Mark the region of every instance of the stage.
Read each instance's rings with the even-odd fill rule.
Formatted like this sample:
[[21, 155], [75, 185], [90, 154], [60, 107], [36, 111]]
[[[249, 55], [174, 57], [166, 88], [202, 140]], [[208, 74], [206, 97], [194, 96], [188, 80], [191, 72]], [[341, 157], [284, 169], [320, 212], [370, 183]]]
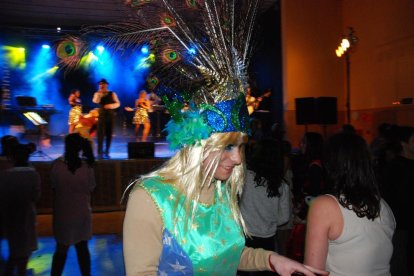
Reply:
[[[92, 196], [92, 204], [93, 212], [116, 212], [123, 211], [125, 207], [121, 200], [123, 193], [131, 180], [140, 175], [145, 174], [157, 168], [175, 153], [169, 149], [168, 143], [164, 140], [152, 138], [154, 147], [154, 153], [153, 157], [145, 156], [141, 158], [138, 153], [136, 159], [128, 158], [128, 143], [136, 144], [134, 136], [114, 135], [110, 153], [110, 159], [101, 160], [97, 160], [95, 166], [95, 175], [97, 184]], [[32, 142], [37, 144], [37, 151], [32, 154], [30, 158], [31, 163], [39, 173], [41, 178], [41, 198], [37, 204], [38, 214], [51, 214], [52, 210], [53, 194], [50, 183], [50, 172], [52, 161], [62, 155], [64, 151], [64, 136], [50, 137], [50, 141], [40, 141], [37, 143], [30, 136], [26, 135], [19, 138], [22, 143]], [[96, 140], [94, 148], [96, 149]]]

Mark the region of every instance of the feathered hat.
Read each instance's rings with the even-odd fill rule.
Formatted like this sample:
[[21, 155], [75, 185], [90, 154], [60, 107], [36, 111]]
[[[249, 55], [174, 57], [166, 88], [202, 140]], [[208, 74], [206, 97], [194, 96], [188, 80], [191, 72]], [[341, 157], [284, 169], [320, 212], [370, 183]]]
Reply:
[[252, 52], [252, 39], [260, 0], [128, 0], [124, 3], [132, 8], [134, 17], [123, 22], [101, 26], [86, 27], [81, 36], [64, 39], [57, 47], [57, 53], [61, 60], [61, 64], [70, 67], [76, 66], [88, 50], [87, 38], [101, 38], [108, 48], [136, 51], [144, 44], [148, 44], [151, 53], [152, 71], [147, 80], [149, 88], [155, 91], [164, 102], [172, 118], [166, 128], [168, 132], [167, 139], [170, 143], [170, 147], [175, 149], [196, 144], [214, 133], [238, 131], [247, 133], [249, 129], [249, 118], [245, 101], [245, 91], [248, 84], [247, 70]]

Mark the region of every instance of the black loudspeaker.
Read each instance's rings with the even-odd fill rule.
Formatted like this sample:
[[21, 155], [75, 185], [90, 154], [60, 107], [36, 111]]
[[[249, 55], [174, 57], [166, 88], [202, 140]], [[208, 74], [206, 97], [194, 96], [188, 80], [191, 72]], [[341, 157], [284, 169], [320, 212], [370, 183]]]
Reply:
[[20, 107], [33, 107], [37, 106], [37, 102], [35, 97], [27, 96], [16, 96], [17, 105]]
[[295, 99], [296, 111], [296, 124], [300, 125], [313, 124], [317, 124], [317, 114], [315, 109], [316, 107], [316, 99], [312, 97], [306, 97], [304, 98], [297, 98]]
[[153, 142], [129, 142], [128, 145], [128, 158], [131, 159], [150, 158], [154, 158], [154, 152], [155, 148]]
[[325, 125], [332, 124], [336, 124], [337, 122], [337, 98], [335, 97], [320, 97], [316, 99], [316, 107], [318, 119], [318, 124]]

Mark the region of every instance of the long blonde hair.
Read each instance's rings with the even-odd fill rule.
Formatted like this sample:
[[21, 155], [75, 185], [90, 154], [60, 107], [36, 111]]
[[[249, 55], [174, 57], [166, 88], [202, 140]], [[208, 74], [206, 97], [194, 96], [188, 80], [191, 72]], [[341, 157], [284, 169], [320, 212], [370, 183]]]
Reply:
[[[247, 135], [241, 132], [229, 132], [227, 133], [214, 133], [207, 139], [201, 141], [201, 145], [196, 145], [184, 147], [158, 169], [137, 179], [128, 186], [129, 187], [140, 182], [144, 179], [157, 176], [162, 177], [164, 182], [175, 186], [179, 192], [185, 196], [186, 200], [185, 204], [186, 218], [193, 217], [198, 205], [202, 189], [214, 184], [219, 192], [219, 198], [223, 197], [219, 188], [222, 182], [214, 179], [214, 174], [221, 158], [221, 154], [228, 145], [241, 143], [243, 145], [240, 154], [242, 163], [235, 167], [229, 179], [225, 181], [227, 186], [225, 190], [230, 200], [230, 205], [231, 211], [235, 220], [243, 229], [246, 232], [244, 223], [238, 205], [238, 197], [242, 192], [245, 173], [245, 164], [244, 145], [247, 141]], [[208, 156], [213, 153], [218, 153], [208, 163], [204, 164]], [[194, 202], [192, 210], [190, 210], [191, 202]]]

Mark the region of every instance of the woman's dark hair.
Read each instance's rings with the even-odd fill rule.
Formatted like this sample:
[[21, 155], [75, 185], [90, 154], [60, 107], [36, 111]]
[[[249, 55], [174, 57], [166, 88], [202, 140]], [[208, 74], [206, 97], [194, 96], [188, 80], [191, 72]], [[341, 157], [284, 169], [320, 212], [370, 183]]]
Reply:
[[279, 190], [284, 176], [284, 149], [282, 143], [273, 139], [268, 138], [266, 139], [260, 140], [251, 146], [251, 148], [247, 153], [247, 168], [255, 173], [254, 180], [257, 186], [267, 186], [267, 196], [270, 197], [280, 196]]
[[64, 156], [65, 162], [69, 170], [74, 174], [78, 168], [82, 167], [82, 160], [79, 154], [80, 154], [81, 150], [85, 159], [85, 160], [89, 166], [93, 165], [95, 161], [92, 148], [90, 141], [85, 138], [81, 137], [78, 133], [73, 133], [66, 136], [65, 141], [65, 151]]
[[36, 146], [34, 143], [22, 144], [19, 143], [13, 146], [12, 146], [10, 154], [11, 158], [12, 161], [15, 167], [25, 167], [29, 166], [29, 160], [30, 154], [31, 154], [36, 150]]
[[366, 217], [373, 220], [379, 215], [380, 209], [380, 195], [373, 168], [371, 155], [367, 145], [364, 139], [356, 134], [346, 133], [338, 133], [329, 138], [326, 144], [324, 161], [331, 193], [336, 197], [342, 206], [355, 212], [358, 217]]

